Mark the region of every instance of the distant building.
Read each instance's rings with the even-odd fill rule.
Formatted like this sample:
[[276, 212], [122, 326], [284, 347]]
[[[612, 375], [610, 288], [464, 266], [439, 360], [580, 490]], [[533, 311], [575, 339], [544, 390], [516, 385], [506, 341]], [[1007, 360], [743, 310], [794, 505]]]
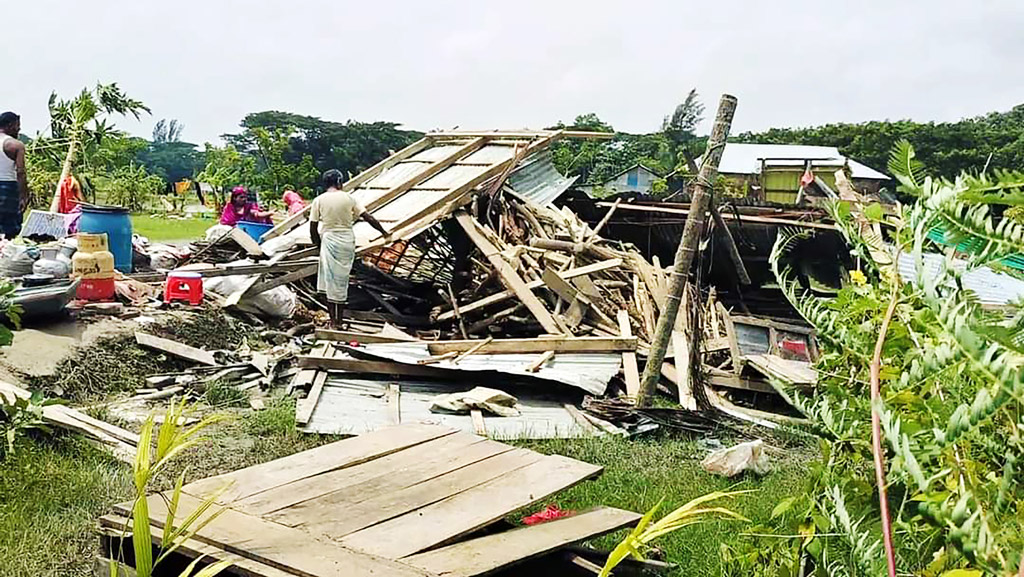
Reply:
[[664, 177], [642, 164], [635, 164], [604, 182], [597, 184], [592, 184], [576, 187], [592, 196], [608, 196], [620, 193], [629, 192], [645, 194], [651, 193], [654, 181]]
[[816, 179], [817, 192], [822, 192], [820, 184], [834, 191], [835, 187], [834, 172], [845, 165], [849, 166], [852, 184], [861, 192], [867, 194], [877, 194], [882, 185], [891, 178], [886, 175], [863, 164], [840, 154], [837, 148], [825, 146], [731, 143], [725, 146], [719, 168], [719, 173], [741, 188], [747, 197], [769, 203], [792, 204], [796, 203], [802, 177], [808, 169]]

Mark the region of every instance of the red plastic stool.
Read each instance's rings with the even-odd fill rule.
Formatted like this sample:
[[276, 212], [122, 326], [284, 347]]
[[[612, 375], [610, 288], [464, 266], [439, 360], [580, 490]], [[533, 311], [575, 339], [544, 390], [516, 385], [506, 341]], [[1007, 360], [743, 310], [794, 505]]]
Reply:
[[172, 271], [167, 275], [164, 294], [164, 300], [167, 304], [173, 301], [186, 301], [193, 306], [197, 306], [201, 304], [204, 296], [202, 276], [198, 273], [179, 271]]

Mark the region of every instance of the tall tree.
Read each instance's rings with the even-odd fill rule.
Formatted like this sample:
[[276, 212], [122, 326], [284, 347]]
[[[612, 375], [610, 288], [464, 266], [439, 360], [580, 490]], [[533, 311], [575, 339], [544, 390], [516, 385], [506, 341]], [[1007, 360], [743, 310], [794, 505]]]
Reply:
[[168, 119], [161, 119], [155, 125], [152, 132], [152, 142], [159, 144], [179, 142], [181, 134], [185, 126], [176, 119], [166, 120]]
[[670, 153], [674, 167], [689, 169], [688, 165], [699, 153], [699, 147], [695, 146], [698, 139], [695, 132], [698, 125], [703, 119], [704, 108], [695, 87], [687, 95], [683, 102], [676, 106], [672, 114], [665, 117], [662, 124], [662, 132], [665, 136], [670, 146]]

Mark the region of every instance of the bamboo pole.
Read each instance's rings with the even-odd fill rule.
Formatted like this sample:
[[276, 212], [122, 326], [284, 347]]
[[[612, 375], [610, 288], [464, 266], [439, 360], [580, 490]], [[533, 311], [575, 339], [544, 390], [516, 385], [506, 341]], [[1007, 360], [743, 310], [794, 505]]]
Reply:
[[[649, 406], [654, 395], [661, 375], [661, 369], [679, 309], [682, 296], [705, 224], [706, 213], [710, 207], [712, 189], [718, 173], [718, 167], [738, 101], [733, 95], [724, 94], [721, 98], [715, 120], [695, 186], [690, 209], [675, 257], [664, 308], [658, 320], [642, 379], [637, 406]], [[690, 370], [685, 366], [680, 366], [678, 370]]]

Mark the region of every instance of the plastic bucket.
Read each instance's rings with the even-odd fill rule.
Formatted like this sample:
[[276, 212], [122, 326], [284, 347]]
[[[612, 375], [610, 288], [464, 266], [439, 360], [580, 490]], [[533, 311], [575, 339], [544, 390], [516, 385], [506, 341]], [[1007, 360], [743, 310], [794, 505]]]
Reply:
[[114, 255], [115, 268], [124, 273], [132, 273], [132, 224], [128, 210], [121, 207], [83, 205], [81, 218], [79, 224], [79, 231], [86, 233], [106, 233], [108, 241], [109, 251]]
[[273, 224], [247, 222], [241, 221], [243, 222], [238, 222], [236, 226], [252, 238], [258, 242], [262, 235], [274, 228]]

